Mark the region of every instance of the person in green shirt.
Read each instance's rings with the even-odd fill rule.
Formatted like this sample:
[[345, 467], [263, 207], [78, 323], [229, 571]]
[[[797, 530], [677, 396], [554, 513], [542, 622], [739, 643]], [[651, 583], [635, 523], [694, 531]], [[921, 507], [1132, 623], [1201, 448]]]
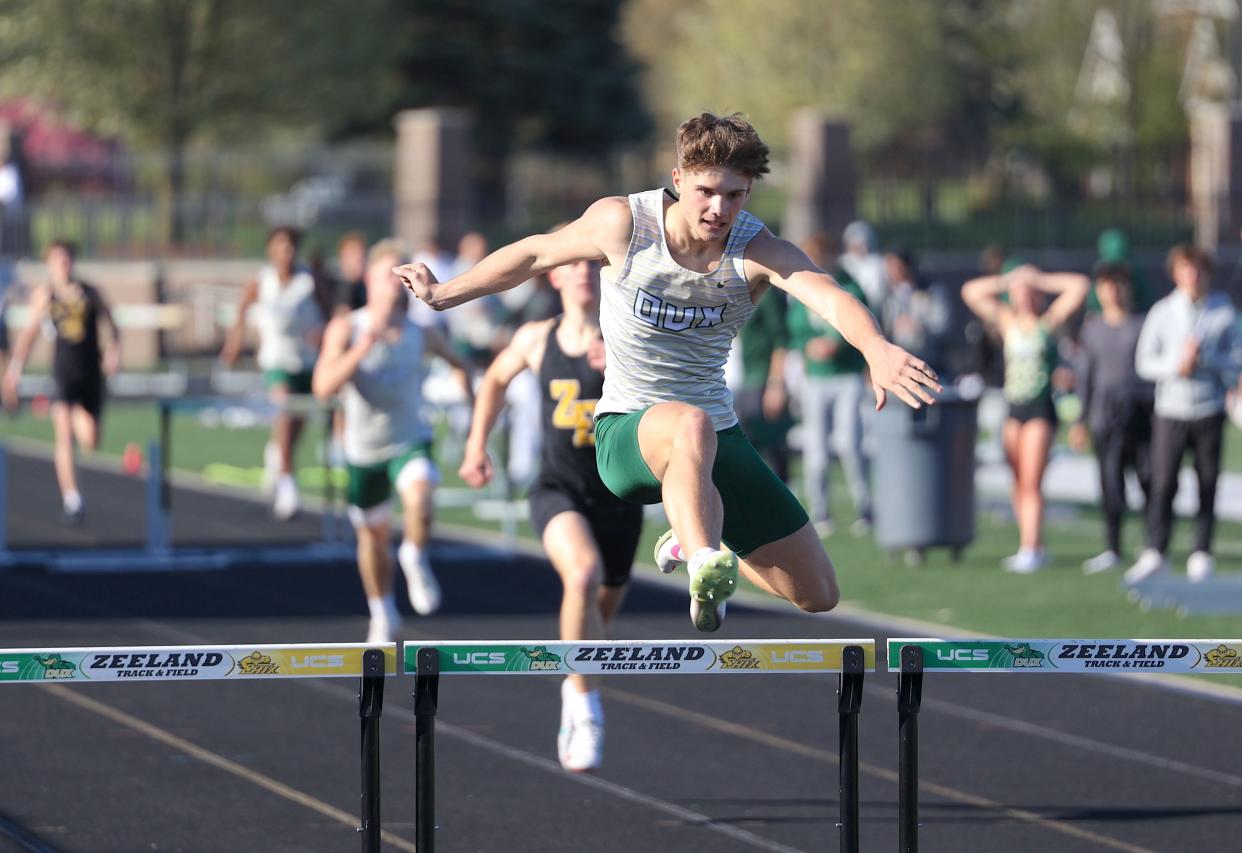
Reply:
[[[851, 530], [858, 536], [870, 531], [872, 513], [869, 463], [862, 449], [861, 401], [866, 384], [864, 380], [865, 360], [837, 331], [796, 300], [791, 300], [787, 316], [790, 349], [801, 351], [806, 380], [802, 404], [802, 442], [804, 485], [808, 512], [820, 537], [833, 533], [828, 491], [829, 447], [842, 465], [856, 515]], [[818, 234], [807, 239], [800, 248], [822, 269], [829, 270], [842, 288], [865, 304], [865, 297], [859, 284], [839, 266], [835, 241], [830, 235]]]
[[741, 364], [741, 383], [734, 393], [735, 410], [744, 431], [762, 457], [782, 481], [788, 481], [788, 451], [787, 434], [792, 425], [788, 404], [788, 396], [783, 378], [785, 353], [788, 347], [788, 335], [786, 327], [787, 301], [784, 292], [769, 290], [761, 298], [740, 334], [736, 344]]

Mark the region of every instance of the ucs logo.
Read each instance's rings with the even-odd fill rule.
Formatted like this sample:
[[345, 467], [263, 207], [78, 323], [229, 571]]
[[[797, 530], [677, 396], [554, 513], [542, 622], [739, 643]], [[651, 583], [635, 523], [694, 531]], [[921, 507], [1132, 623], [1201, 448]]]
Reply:
[[0, 662], [0, 674], [16, 674], [20, 672], [20, 663], [17, 661], [11, 661], [8, 660]]
[[453, 652], [452, 658], [454, 663], [460, 665], [503, 665], [506, 661], [506, 657], [504, 653], [500, 652], [481, 652]]
[[956, 648], [954, 649], [937, 649], [936, 653], [938, 660], [953, 662], [980, 662], [989, 660], [989, 655], [986, 649], [979, 648], [975, 649]]
[[810, 650], [792, 649], [782, 652], [772, 652], [772, 659], [774, 663], [822, 663], [824, 659], [823, 653], [818, 650]]

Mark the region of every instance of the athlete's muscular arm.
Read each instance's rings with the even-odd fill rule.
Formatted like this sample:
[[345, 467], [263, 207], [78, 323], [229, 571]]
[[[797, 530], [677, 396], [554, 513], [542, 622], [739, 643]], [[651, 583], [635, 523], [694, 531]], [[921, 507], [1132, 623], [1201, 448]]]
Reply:
[[819, 268], [797, 247], [764, 231], [753, 239], [747, 249], [745, 262], [748, 280], [764, 279], [800, 301], [839, 331], [844, 338], [864, 355], [868, 365], [878, 410], [884, 406], [888, 390], [914, 408], [936, 402], [929, 391], [942, 391], [935, 373], [926, 363], [888, 341], [881, 332], [873, 315], [861, 302], [840, 287], [831, 276]]
[[249, 309], [258, 299], [258, 279], [251, 279], [244, 287], [234, 323], [229, 332], [219, 358], [227, 367], [231, 367], [235, 364], [244, 343], [247, 316]]
[[428, 327], [423, 330], [426, 350], [439, 357], [449, 364], [454, 377], [462, 389], [466, 403], [469, 407], [474, 405], [474, 392], [471, 376], [470, 367], [453, 349], [449, 341], [440, 330], [434, 327]]
[[11, 410], [15, 409], [18, 401], [17, 390], [25, 363], [31, 352], [38, 337], [40, 327], [47, 315], [50, 298], [50, 289], [46, 287], [38, 287], [32, 294], [27, 305], [28, 313], [26, 324], [17, 338], [13, 349], [11, 358], [0, 385], [0, 396], [5, 407]]
[[527, 368], [538, 373], [550, 327], [556, 319], [528, 323], [519, 328], [506, 348], [496, 356], [482, 378], [476, 395], [471, 427], [466, 443], [463, 461], [459, 470], [459, 476], [472, 487], [479, 488], [490, 482], [493, 476], [493, 465], [487, 450], [487, 440], [503, 408], [505, 391], [510, 383]]
[[393, 271], [400, 277], [412, 293], [438, 312], [482, 296], [507, 290], [558, 266], [582, 260], [602, 260], [617, 263], [623, 258], [629, 242], [632, 222], [627, 199], [611, 197], [597, 201], [578, 219], [556, 232], [531, 236], [502, 248], [489, 255], [469, 270], [446, 282], [439, 283], [424, 264], [416, 263], [395, 267]]
[[350, 345], [350, 339], [352, 330], [349, 315], [342, 315], [332, 319], [325, 330], [323, 344], [313, 372], [312, 381], [312, 391], [318, 400], [327, 401], [345, 385], [357, 370], [360, 363], [379, 338], [370, 330], [360, 336], [358, 341]]

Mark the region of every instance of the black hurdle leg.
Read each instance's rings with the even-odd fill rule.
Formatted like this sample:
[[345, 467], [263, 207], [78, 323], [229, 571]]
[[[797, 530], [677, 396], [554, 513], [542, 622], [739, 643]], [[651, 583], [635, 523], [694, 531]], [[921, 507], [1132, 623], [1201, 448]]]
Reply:
[[438, 704], [439, 654], [436, 648], [419, 648], [417, 655], [415, 697], [416, 731], [416, 777], [415, 842], [419, 853], [435, 853], [435, 789], [434, 740], [435, 720]]
[[859, 853], [859, 766], [858, 743], [858, 716], [861, 704], [865, 666], [865, 657], [862, 647], [851, 645], [843, 650], [842, 672], [839, 677], [838, 702], [839, 726], [840, 795], [840, 850], [844, 853]]
[[363, 674], [360, 681], [359, 710], [361, 725], [361, 823], [359, 830], [362, 836], [362, 853], [380, 853], [381, 845], [380, 717], [382, 713], [385, 673], [385, 664], [383, 652], [376, 649], [367, 649], [363, 655]]
[[918, 853], [918, 717], [921, 707], [923, 679], [923, 648], [916, 646], [906, 645], [901, 650], [898, 690], [899, 734], [899, 850], [903, 853]]

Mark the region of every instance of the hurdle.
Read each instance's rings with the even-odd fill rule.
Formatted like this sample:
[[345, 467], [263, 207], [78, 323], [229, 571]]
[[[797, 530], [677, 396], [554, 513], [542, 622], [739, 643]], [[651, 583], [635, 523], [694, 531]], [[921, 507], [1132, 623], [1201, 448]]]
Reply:
[[859, 787], [858, 720], [865, 672], [875, 672], [875, 641], [870, 639], [824, 640], [746, 640], [708, 641], [670, 640], [618, 641], [460, 641], [439, 643], [405, 642], [403, 652], [404, 672], [415, 676], [416, 766], [415, 843], [420, 853], [435, 853], [435, 720], [438, 710], [440, 677], [462, 675], [586, 675], [590, 676], [719, 674], [734, 675], [837, 673], [840, 819], [838, 825], [842, 853], [857, 853], [859, 846]]
[[899, 850], [903, 853], [918, 853], [918, 716], [921, 709], [923, 678], [926, 671], [969, 673], [1108, 673], [1112, 674], [1165, 673], [1188, 674], [1242, 674], [1242, 640], [1130, 639], [1049, 639], [1027, 640], [990, 638], [978, 639], [890, 638], [887, 651], [889, 671], [898, 671], [899, 757]]
[[88, 682], [131, 683], [219, 680], [241, 681], [278, 678], [359, 677], [361, 793], [360, 833], [363, 853], [378, 853], [381, 849], [380, 730], [385, 678], [397, 675], [397, 645], [355, 644], [288, 644], [233, 646], [150, 646], [0, 649], [0, 684], [79, 684]]

